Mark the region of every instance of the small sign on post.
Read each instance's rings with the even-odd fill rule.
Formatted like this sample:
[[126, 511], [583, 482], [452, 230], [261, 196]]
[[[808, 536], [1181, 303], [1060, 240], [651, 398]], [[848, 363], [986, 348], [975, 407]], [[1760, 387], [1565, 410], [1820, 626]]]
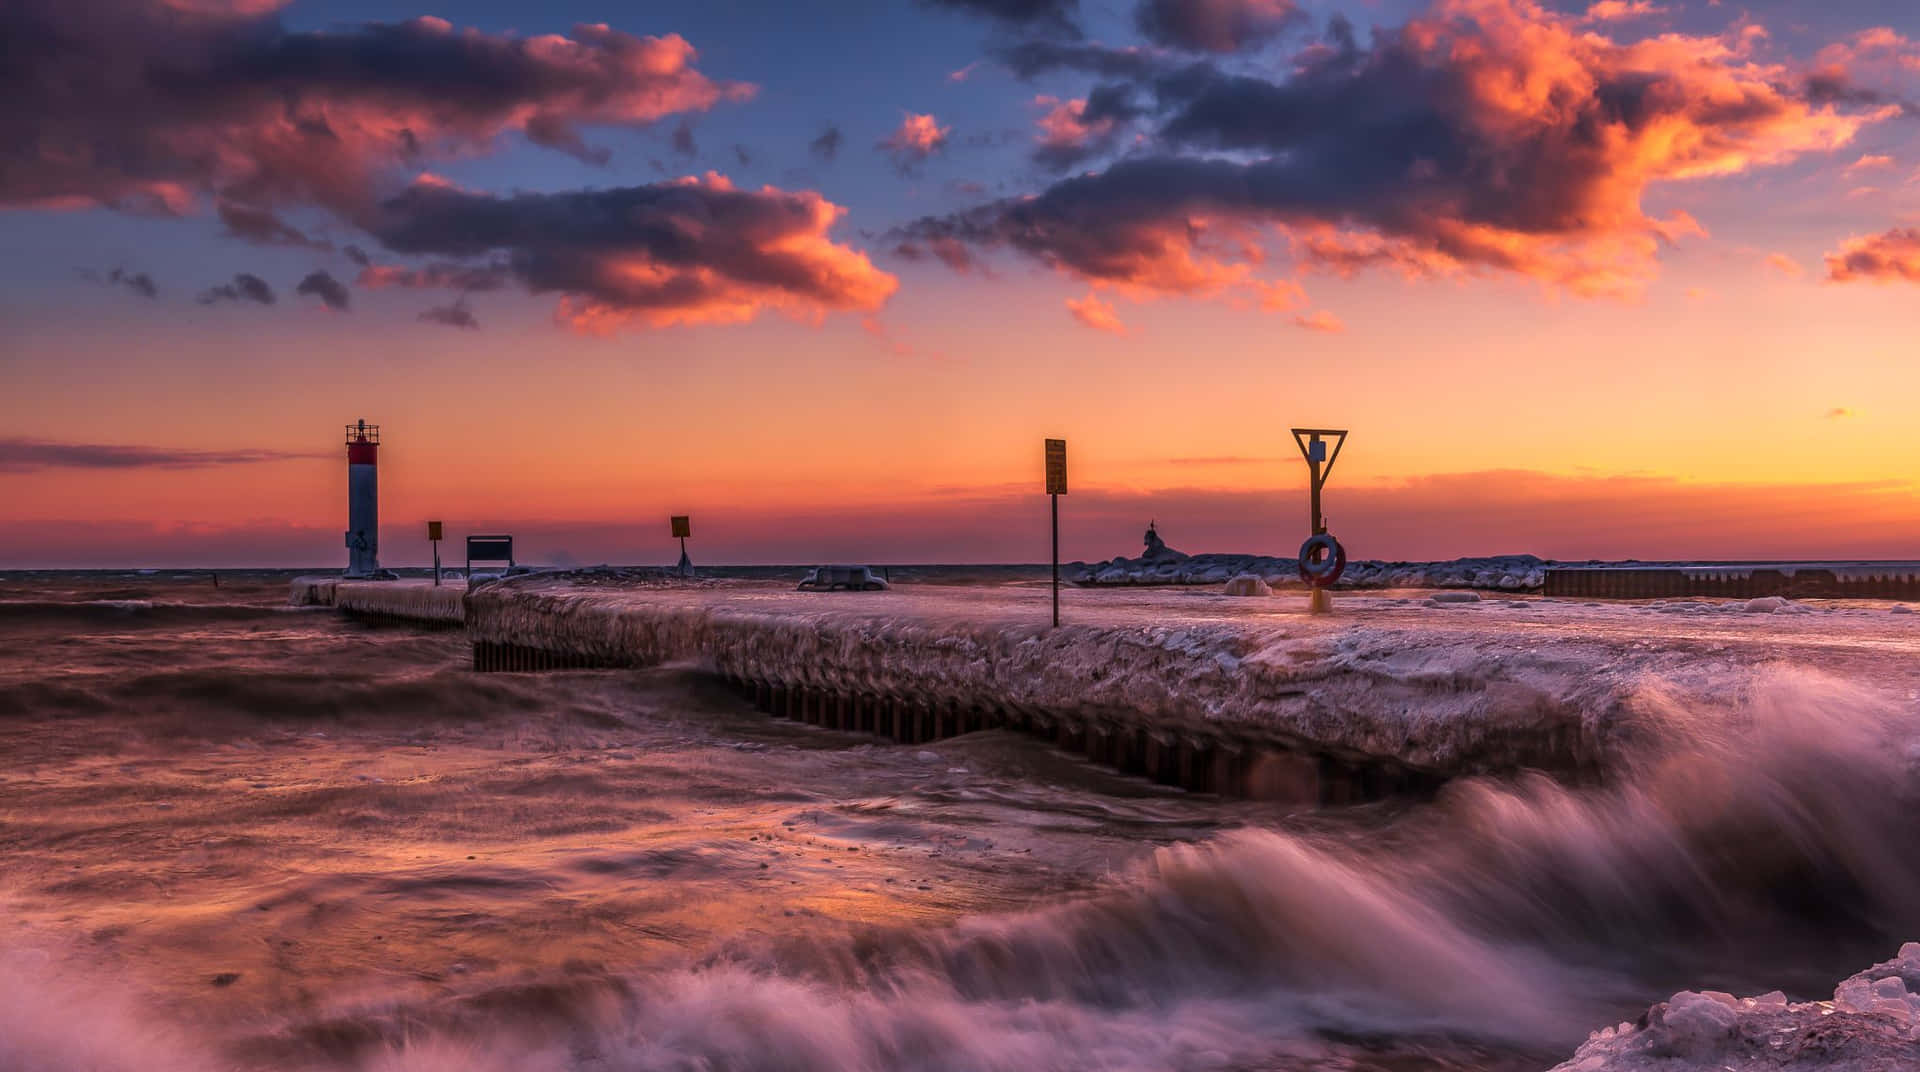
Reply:
[[1045, 439], [1045, 485], [1051, 504], [1052, 554], [1052, 625], [1057, 628], [1060, 624], [1059, 601], [1059, 551], [1058, 502], [1059, 496], [1068, 493], [1066, 454], [1066, 441], [1062, 439]]
[[434, 570], [434, 584], [437, 588], [441, 583], [441, 567], [438, 543], [442, 538], [443, 532], [443, 525], [441, 521], [427, 521], [427, 537], [432, 545]]
[[671, 535], [681, 541], [681, 553], [677, 571], [683, 576], [692, 576], [693, 569], [686, 548], [686, 541], [690, 536], [690, 515], [676, 515], [670, 517]]

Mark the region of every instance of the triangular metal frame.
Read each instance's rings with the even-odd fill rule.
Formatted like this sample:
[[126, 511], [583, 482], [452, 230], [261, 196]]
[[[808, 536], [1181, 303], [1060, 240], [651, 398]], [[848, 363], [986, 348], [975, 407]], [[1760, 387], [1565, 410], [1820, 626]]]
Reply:
[[1322, 482], [1329, 476], [1348, 435], [1348, 430], [1293, 428], [1291, 432], [1304, 459], [1311, 463], [1312, 459], [1309, 450], [1310, 441], [1322, 437], [1335, 437], [1333, 447], [1319, 475]]

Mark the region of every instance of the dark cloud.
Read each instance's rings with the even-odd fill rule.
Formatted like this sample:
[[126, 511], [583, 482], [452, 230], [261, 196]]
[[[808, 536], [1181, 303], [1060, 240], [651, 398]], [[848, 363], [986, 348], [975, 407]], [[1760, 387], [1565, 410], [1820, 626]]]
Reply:
[[371, 264], [370, 258], [366, 252], [356, 245], [349, 244], [343, 247], [342, 253], [355, 265], [365, 268]]
[[420, 320], [462, 329], [476, 330], [480, 327], [464, 296], [449, 305], [431, 307], [418, 315]]
[[0, 471], [15, 472], [59, 468], [110, 470], [150, 468], [183, 469], [309, 459], [326, 455], [261, 449], [245, 449], [221, 451], [193, 450], [145, 446], [69, 443], [17, 437], [0, 438]]
[[295, 288], [295, 294], [315, 296], [319, 299], [330, 309], [337, 311], [346, 311], [350, 304], [350, 293], [347, 287], [324, 270], [317, 270], [304, 277]]
[[503, 257], [517, 280], [534, 293], [561, 292], [559, 320], [583, 331], [607, 331], [636, 320], [649, 325], [743, 321], [770, 307], [809, 317], [831, 310], [879, 308], [898, 282], [873, 266], [864, 254], [832, 241], [828, 233], [843, 210], [811, 192], [738, 190], [720, 176], [650, 185], [553, 194], [485, 195], [437, 183], [420, 183], [383, 205], [374, 229], [385, 246], [398, 253], [458, 259]]
[[196, 300], [201, 304], [208, 305], [223, 301], [250, 302], [272, 306], [278, 299], [271, 286], [259, 277], [248, 273], [237, 273], [230, 284], [217, 285], [201, 293]]
[[1108, 46], [1088, 43], [1028, 40], [994, 48], [993, 55], [1019, 78], [1028, 79], [1063, 70], [1093, 75], [1101, 78], [1143, 80], [1165, 72], [1171, 65], [1166, 57], [1142, 48]]
[[223, 199], [217, 203], [216, 210], [229, 235], [260, 244], [315, 248], [327, 248], [325, 243], [316, 241], [283, 220], [269, 208]]
[[816, 157], [830, 162], [835, 159], [843, 142], [843, 135], [838, 125], [829, 125], [821, 134], [809, 143], [809, 149]]
[[133, 273], [116, 267], [103, 277], [90, 270], [82, 270], [81, 275], [90, 280], [107, 284], [122, 286], [146, 298], [153, 299], [158, 298], [158, 287], [150, 275], [144, 272]]
[[689, 122], [683, 120], [677, 124], [670, 137], [670, 144], [673, 151], [677, 154], [691, 158], [698, 154], [698, 147], [693, 130]]
[[737, 162], [741, 167], [751, 166], [753, 158], [751, 153], [744, 145], [736, 143], [733, 147], [733, 151]]
[[1304, 20], [1295, 0], [1141, 0], [1135, 11], [1136, 26], [1147, 39], [1172, 48], [1218, 53], [1231, 53], [1270, 41], [1291, 26]]
[[[593, 24], [574, 27], [567, 36], [528, 37], [458, 30], [437, 17], [297, 32], [282, 25], [274, 2], [184, 4], [173, 0], [13, 0], [0, 6], [0, 205], [98, 205], [182, 215], [206, 194], [256, 210], [313, 202], [355, 220], [377, 204], [382, 185], [432, 160], [486, 150], [503, 134], [519, 132], [535, 143], [590, 160], [602, 159], [576, 133], [585, 124], [643, 124], [749, 95], [753, 87], [715, 82], [694, 68], [694, 49], [680, 36], [639, 37]], [[272, 239], [286, 235], [257, 214], [242, 219], [237, 234], [253, 223]]]
[[1376, 29], [1370, 47], [1360, 49], [1345, 26], [1301, 53], [1279, 81], [1202, 66], [1160, 71], [1143, 84], [1161, 119], [1140, 153], [1097, 173], [1070, 177], [1035, 195], [919, 221], [894, 234], [901, 243], [929, 249], [937, 242], [1010, 247], [1073, 276], [1145, 292], [1204, 294], [1254, 289], [1262, 304], [1298, 305], [1251, 274], [1266, 262], [1268, 243], [1283, 244], [1296, 263], [1345, 272], [1379, 266], [1418, 276], [1481, 269], [1520, 273], [1579, 294], [1632, 294], [1652, 275], [1659, 245], [1698, 228], [1688, 216], [1652, 219], [1640, 207], [1650, 183], [1738, 172], [1845, 144], [1874, 114], [1848, 114], [1810, 102], [1713, 38], [1669, 37], [1621, 44], [1522, 0], [1447, 1], [1403, 29]]
[[1078, 0], [924, 0], [931, 5], [987, 18], [1013, 29], [1067, 36], [1078, 36], [1080, 32], [1074, 17], [1078, 9]]
[[1827, 69], [1808, 74], [1804, 82], [1804, 92], [1808, 100], [1817, 105], [1852, 107], [1883, 105], [1895, 108], [1908, 118], [1920, 117], [1920, 103], [1909, 100], [1895, 93], [1871, 88], [1857, 84], [1849, 73], [1843, 70]]

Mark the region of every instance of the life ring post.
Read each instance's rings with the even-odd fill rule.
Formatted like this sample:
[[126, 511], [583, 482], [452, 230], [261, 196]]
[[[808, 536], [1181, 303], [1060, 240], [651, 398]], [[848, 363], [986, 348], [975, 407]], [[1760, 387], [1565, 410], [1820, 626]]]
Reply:
[[1322, 614], [1331, 612], [1331, 600], [1328, 591], [1344, 569], [1346, 558], [1344, 548], [1328, 534], [1322, 510], [1322, 490], [1341, 451], [1348, 434], [1347, 430], [1316, 428], [1295, 428], [1290, 430], [1309, 467], [1310, 515], [1310, 536], [1301, 549], [1300, 573], [1310, 586], [1309, 613]]

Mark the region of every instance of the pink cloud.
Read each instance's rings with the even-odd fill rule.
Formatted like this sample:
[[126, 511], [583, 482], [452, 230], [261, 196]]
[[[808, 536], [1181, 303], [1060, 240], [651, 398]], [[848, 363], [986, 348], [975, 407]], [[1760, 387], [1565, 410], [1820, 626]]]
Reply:
[[[1656, 275], [1662, 248], [1706, 231], [1691, 215], [1652, 216], [1642, 207], [1655, 187], [1749, 172], [1848, 145], [1862, 127], [1895, 114], [1887, 105], [1811, 101], [1777, 68], [1761, 65], [1724, 37], [1671, 34], [1620, 41], [1528, 0], [1438, 0], [1428, 12], [1355, 53], [1309, 48], [1280, 77], [1196, 75], [1168, 91], [1169, 114], [1146, 152], [1056, 183], [1036, 195], [920, 220], [901, 230], [909, 241], [945, 239], [982, 247], [1009, 247], [1069, 276], [1134, 292], [1219, 297], [1248, 292], [1270, 254], [1284, 247], [1298, 266], [1348, 273], [1382, 268], [1417, 277], [1500, 273], [1536, 279], [1551, 290], [1587, 297], [1637, 298]], [[1437, 149], [1418, 153], [1391, 149], [1412, 115]], [[1329, 112], [1325, 100], [1356, 101], [1356, 106]]]
[[1839, 250], [1827, 254], [1825, 259], [1830, 280], [1837, 282], [1865, 280], [1875, 282], [1920, 282], [1920, 228], [1897, 227], [1876, 235], [1855, 236], [1844, 241]]
[[1666, 14], [1668, 9], [1649, 0], [1597, 0], [1586, 9], [1585, 20], [1591, 22], [1612, 22], [1651, 17]]
[[363, 219], [380, 197], [424, 161], [487, 152], [509, 133], [592, 162], [606, 158], [579, 133], [584, 124], [640, 125], [753, 94], [750, 84], [717, 82], [695, 68], [695, 48], [679, 35], [640, 37], [599, 25], [579, 25], [566, 35], [519, 36], [463, 30], [434, 17], [313, 32], [286, 29], [271, 3], [125, 0], [106, 13], [56, 0], [19, 0], [0, 15], [0, 33], [19, 45], [10, 79], [40, 105], [0, 120], [0, 204], [31, 206], [55, 202], [187, 212], [199, 196], [257, 209], [316, 203], [351, 221]]
[[1308, 314], [1294, 317], [1292, 321], [1295, 325], [1307, 330], [1323, 333], [1337, 334], [1345, 331], [1345, 324], [1334, 314], [1325, 310], [1319, 310]]
[[1080, 300], [1068, 299], [1065, 304], [1074, 319], [1092, 329], [1122, 336], [1128, 335], [1128, 330], [1111, 304], [1102, 300], [1096, 294], [1090, 293]]
[[907, 113], [899, 127], [885, 139], [878, 143], [878, 147], [892, 156], [897, 166], [906, 169], [923, 162], [947, 144], [951, 128], [941, 126], [932, 114]]

